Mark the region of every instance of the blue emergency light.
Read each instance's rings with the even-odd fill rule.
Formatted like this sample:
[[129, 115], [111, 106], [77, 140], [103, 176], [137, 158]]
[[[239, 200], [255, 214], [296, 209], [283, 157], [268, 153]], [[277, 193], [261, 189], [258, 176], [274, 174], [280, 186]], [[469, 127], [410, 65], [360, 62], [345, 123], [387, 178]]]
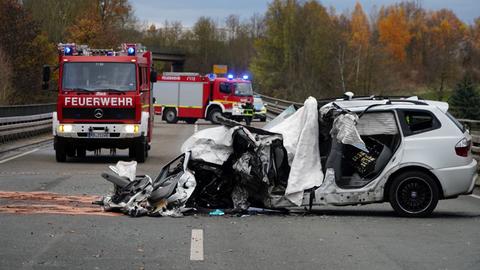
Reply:
[[234, 78], [233, 74], [228, 74], [227, 77], [229, 80], [233, 79]]
[[249, 76], [247, 75], [243, 75], [243, 80], [248, 80], [249, 78]]
[[216, 74], [212, 73], [208, 74], [207, 77], [210, 78], [208, 79], [212, 81], [216, 79], [217, 75], [216, 77]]
[[64, 48], [64, 55], [72, 55], [72, 48], [67, 46], [65, 47]]
[[135, 55], [135, 48], [133, 47], [129, 47], [127, 50], [128, 55], [131, 56]]

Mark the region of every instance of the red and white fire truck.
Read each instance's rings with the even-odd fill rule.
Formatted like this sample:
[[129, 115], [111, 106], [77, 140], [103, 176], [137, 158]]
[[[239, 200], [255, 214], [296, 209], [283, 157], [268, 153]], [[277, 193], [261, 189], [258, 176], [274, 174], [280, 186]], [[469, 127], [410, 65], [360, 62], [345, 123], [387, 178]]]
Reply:
[[[91, 49], [84, 45], [72, 44], [59, 44], [59, 64], [58, 97], [57, 110], [53, 115], [53, 125], [54, 145], [57, 162], [65, 162], [67, 157], [86, 157], [86, 151], [95, 151], [102, 148], [117, 149], [129, 149], [129, 157], [143, 163], [148, 155], [152, 135], [153, 111], [151, 91], [153, 83], [157, 78], [156, 72], [152, 70], [152, 54], [139, 44], [122, 44], [121, 49], [117, 51], [100, 49]], [[48, 82], [50, 78], [50, 67], [46, 66], [43, 71], [44, 87], [48, 89]]]
[[179, 120], [183, 120], [189, 123], [194, 123], [199, 119], [206, 119], [214, 123], [218, 123], [218, 116], [224, 116], [239, 121], [245, 120], [248, 126], [253, 118], [253, 92], [251, 83], [246, 75], [241, 78], [234, 78], [231, 74], [224, 78], [219, 78], [212, 74], [205, 76], [195, 73], [184, 73], [167, 72], [159, 75], [153, 90], [155, 113], [162, 114], [162, 118], [169, 123], [175, 123]]

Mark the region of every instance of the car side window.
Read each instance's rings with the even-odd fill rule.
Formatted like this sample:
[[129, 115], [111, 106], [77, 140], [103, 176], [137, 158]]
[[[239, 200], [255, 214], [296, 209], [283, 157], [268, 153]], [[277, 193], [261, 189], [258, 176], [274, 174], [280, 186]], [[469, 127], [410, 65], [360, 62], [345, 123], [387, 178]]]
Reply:
[[425, 110], [400, 110], [399, 115], [404, 133], [405, 137], [406, 136], [417, 134], [437, 129], [441, 127], [439, 120], [430, 112]]
[[225, 82], [221, 82], [220, 85], [220, 92], [227, 94], [231, 94], [232, 90], [232, 87], [230, 83]]

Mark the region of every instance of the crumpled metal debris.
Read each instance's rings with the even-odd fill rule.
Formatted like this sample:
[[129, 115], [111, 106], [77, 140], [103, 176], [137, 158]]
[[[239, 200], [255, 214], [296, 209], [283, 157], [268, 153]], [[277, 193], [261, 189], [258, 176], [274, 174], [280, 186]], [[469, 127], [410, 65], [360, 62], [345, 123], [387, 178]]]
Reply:
[[[163, 168], [158, 177], [154, 180], [147, 175], [138, 175], [132, 180], [119, 174], [113, 175], [106, 173], [102, 174], [103, 177], [114, 184], [114, 190], [113, 194], [103, 197], [101, 203], [106, 211], [115, 211], [122, 212], [131, 216], [135, 217], [148, 215], [153, 216], [180, 216], [182, 208], [195, 189], [196, 184], [194, 175], [187, 168], [189, 156], [189, 152], [178, 157]], [[133, 166], [137, 164], [132, 162], [130, 170], [134, 170]], [[111, 168], [115, 173], [120, 171]], [[173, 165], [177, 162], [176, 166]]]
[[[182, 154], [163, 167], [156, 179], [141, 175], [134, 176], [136, 163], [119, 163], [110, 169], [116, 174], [102, 174], [104, 178], [114, 184], [114, 192], [101, 200], [106, 211], [119, 211], [132, 216], [162, 216], [181, 217], [186, 209], [231, 209], [235, 212], [248, 213], [248, 209], [252, 207], [275, 209], [305, 205], [335, 203], [345, 203], [345, 198], [337, 193], [345, 166], [350, 166], [350, 183], [352, 187], [364, 185], [367, 178], [375, 173], [388, 162], [391, 152], [386, 146], [372, 138], [362, 138], [356, 128], [359, 119], [356, 114], [342, 109], [334, 103], [319, 110], [315, 99], [308, 98], [304, 106], [288, 117], [278, 120], [266, 130], [243, 125], [231, 120], [221, 119], [223, 126], [200, 131], [191, 136], [182, 146]], [[386, 115], [374, 123], [364, 122], [361, 127], [378, 126], [382, 123], [389, 123], [388, 128], [381, 129], [384, 134], [394, 134], [393, 121]], [[320, 155], [324, 149], [327, 155]]]

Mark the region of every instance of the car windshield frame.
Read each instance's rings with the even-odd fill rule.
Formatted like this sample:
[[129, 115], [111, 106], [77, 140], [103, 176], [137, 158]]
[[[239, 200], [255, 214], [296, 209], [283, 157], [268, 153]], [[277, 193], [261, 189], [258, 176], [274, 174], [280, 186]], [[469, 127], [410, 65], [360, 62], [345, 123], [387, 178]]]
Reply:
[[62, 75], [62, 90], [65, 91], [105, 91], [126, 92], [137, 91], [137, 69], [135, 63], [115, 62], [68, 62], [63, 64]]

